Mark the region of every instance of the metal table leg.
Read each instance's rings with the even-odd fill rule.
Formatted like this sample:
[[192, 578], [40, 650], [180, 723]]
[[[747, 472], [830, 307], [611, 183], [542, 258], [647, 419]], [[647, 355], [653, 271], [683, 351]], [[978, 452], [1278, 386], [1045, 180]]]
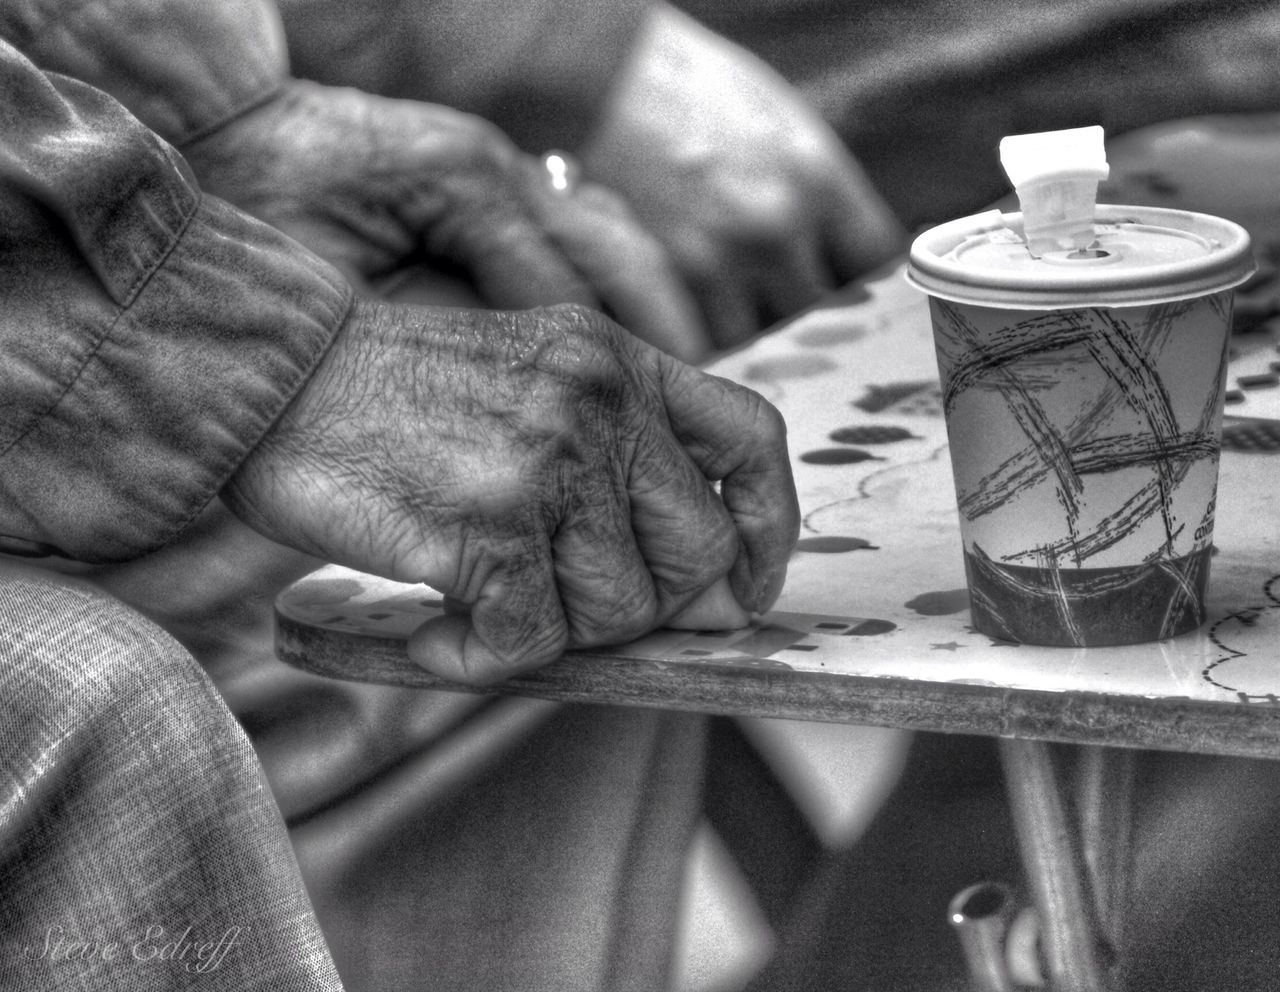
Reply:
[[[1051, 992], [1119, 992], [1116, 965], [1122, 951], [1131, 863], [1132, 799], [1136, 754], [1125, 749], [1055, 745], [1037, 741], [1001, 739], [1000, 753], [1007, 794], [1038, 924], [1039, 955]], [[949, 911], [968, 963], [974, 988], [983, 992], [1004, 992], [1019, 986], [1010, 975], [1008, 934], [1014, 911], [1010, 890], [998, 883], [982, 883], [965, 890], [952, 901]], [[1070, 766], [1074, 774], [1073, 789], [1064, 788], [1061, 764]]]

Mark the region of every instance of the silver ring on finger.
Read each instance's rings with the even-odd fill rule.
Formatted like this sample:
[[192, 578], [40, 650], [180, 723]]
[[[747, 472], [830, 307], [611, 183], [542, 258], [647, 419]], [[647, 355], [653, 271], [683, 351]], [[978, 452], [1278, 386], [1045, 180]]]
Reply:
[[577, 158], [568, 152], [557, 150], [550, 150], [543, 154], [541, 161], [546, 178], [553, 193], [562, 196], [570, 196], [574, 194], [581, 183], [583, 169]]

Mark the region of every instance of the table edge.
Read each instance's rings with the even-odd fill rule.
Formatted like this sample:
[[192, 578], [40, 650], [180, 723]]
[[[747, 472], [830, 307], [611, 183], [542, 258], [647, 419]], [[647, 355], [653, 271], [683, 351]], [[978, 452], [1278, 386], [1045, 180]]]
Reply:
[[[1187, 697], [1135, 697], [1122, 699], [1100, 692], [1065, 692], [954, 682], [925, 683], [893, 676], [856, 676], [768, 667], [755, 669], [704, 662], [677, 663], [575, 650], [549, 665], [490, 686], [475, 688], [447, 682], [410, 662], [404, 640], [317, 629], [276, 610], [276, 653], [288, 665], [324, 677], [413, 688], [533, 697], [570, 702], [638, 706], [710, 714], [866, 725], [917, 731], [965, 734], [1261, 758], [1280, 758], [1280, 702], [1243, 702], [1233, 705]], [[1151, 711], [1159, 708], [1159, 720], [1151, 720]]]

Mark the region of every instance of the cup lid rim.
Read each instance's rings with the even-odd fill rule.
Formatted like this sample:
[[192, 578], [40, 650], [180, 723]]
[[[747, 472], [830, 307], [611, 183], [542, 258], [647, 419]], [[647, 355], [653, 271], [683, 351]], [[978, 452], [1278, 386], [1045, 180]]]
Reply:
[[940, 224], [918, 235], [912, 244], [905, 274], [907, 282], [929, 295], [953, 301], [1001, 308], [1030, 309], [1099, 306], [1135, 306], [1193, 298], [1233, 288], [1247, 280], [1256, 270], [1249, 233], [1239, 224], [1217, 216], [1170, 208], [1098, 203], [1094, 216], [1099, 224], [1159, 235], [1162, 231], [1182, 239], [1201, 239], [1209, 250], [1195, 258], [1124, 265], [1092, 266], [1038, 266], [1036, 270], [984, 268], [964, 264], [952, 255], [959, 246], [998, 234], [1020, 231], [1021, 213], [992, 210]]

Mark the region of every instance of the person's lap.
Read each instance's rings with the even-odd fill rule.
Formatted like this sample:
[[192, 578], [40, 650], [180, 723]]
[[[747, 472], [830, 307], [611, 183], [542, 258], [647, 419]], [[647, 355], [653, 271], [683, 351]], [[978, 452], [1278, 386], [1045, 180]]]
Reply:
[[291, 833], [306, 884], [348, 989], [417, 987], [424, 973], [434, 974], [436, 988], [534, 988], [539, 973], [558, 988], [661, 988], [667, 963], [685, 850], [700, 801], [702, 721], [696, 717], [413, 690], [327, 680], [291, 669], [273, 657], [271, 605], [277, 590], [320, 563], [258, 537], [219, 507], [213, 507], [181, 540], [152, 556], [121, 565], [70, 570], [167, 629], [195, 655], [250, 738]]
[[120, 603], [81, 581], [8, 561], [0, 561], [0, 860], [0, 985], [6, 988], [159, 990], [206, 986], [215, 972], [218, 987], [279, 992], [341, 988], [303, 887], [278, 809], [272, 801], [248, 741], [205, 674], [171, 637]]

